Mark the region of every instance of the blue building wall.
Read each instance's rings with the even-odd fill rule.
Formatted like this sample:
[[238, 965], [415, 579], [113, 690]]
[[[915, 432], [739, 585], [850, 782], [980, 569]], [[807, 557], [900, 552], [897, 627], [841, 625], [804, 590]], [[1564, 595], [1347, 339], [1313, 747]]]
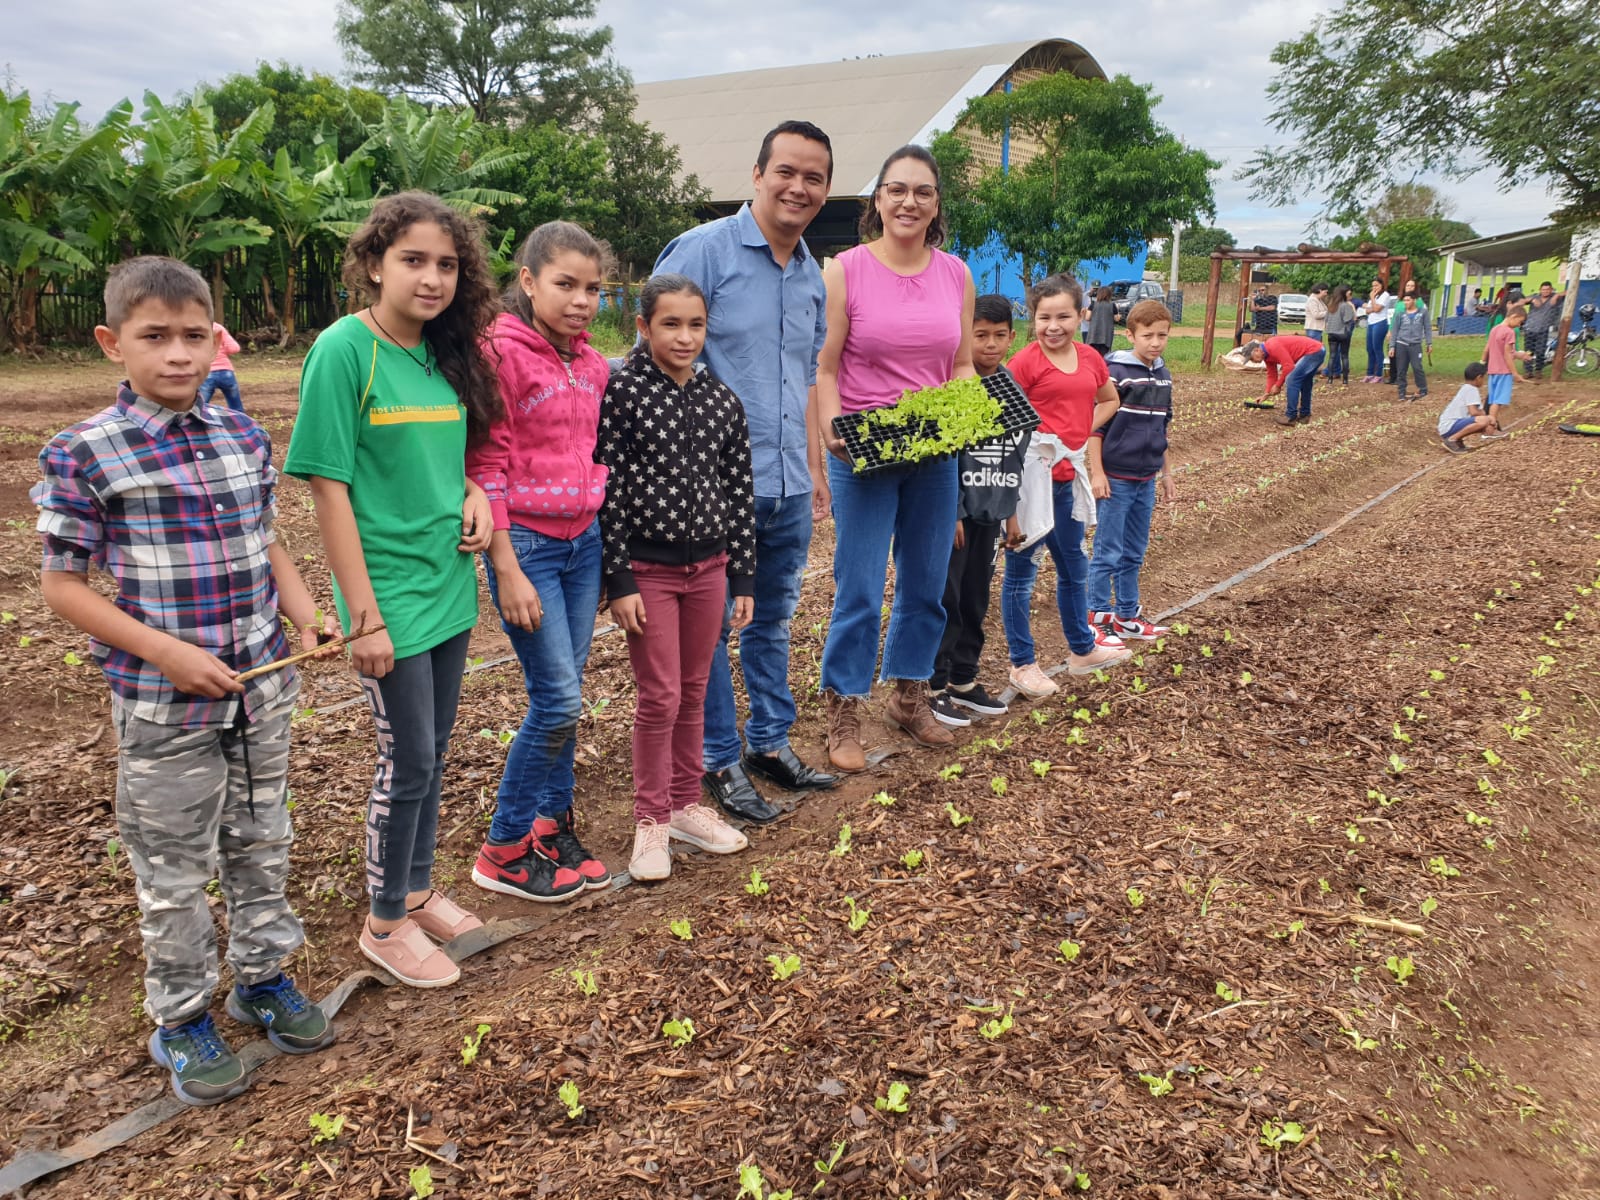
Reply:
[[[992, 239], [979, 250], [961, 254], [972, 272], [978, 294], [997, 292], [1018, 303], [1026, 303], [1027, 286], [1022, 277], [1022, 264], [1020, 256], [1008, 254], [997, 238]], [[1142, 279], [1147, 259], [1146, 252], [1142, 250], [1135, 257], [1079, 263], [1076, 275], [1085, 286], [1095, 281], [1108, 285], [1113, 280]]]

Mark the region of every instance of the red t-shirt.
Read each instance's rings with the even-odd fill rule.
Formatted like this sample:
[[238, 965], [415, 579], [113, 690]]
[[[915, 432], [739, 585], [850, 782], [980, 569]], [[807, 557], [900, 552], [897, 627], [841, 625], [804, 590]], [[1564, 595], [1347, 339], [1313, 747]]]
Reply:
[[[1039, 431], [1056, 435], [1069, 449], [1078, 450], [1086, 444], [1091, 432], [1096, 393], [1110, 379], [1106, 363], [1098, 352], [1084, 343], [1076, 343], [1077, 370], [1067, 373], [1051, 362], [1038, 342], [1034, 340], [1016, 354], [1006, 366], [1040, 416]], [[1072, 480], [1075, 473], [1069, 461], [1063, 460], [1052, 469], [1052, 478], [1060, 483]]]
[[1271, 388], [1277, 385], [1280, 374], [1287, 376], [1301, 358], [1313, 353], [1324, 352], [1325, 346], [1317, 340], [1303, 335], [1286, 334], [1269, 337], [1264, 343], [1267, 388]]
[[1488, 375], [1512, 375], [1513, 371], [1511, 355], [1515, 345], [1516, 329], [1503, 321], [1488, 334], [1486, 359]]

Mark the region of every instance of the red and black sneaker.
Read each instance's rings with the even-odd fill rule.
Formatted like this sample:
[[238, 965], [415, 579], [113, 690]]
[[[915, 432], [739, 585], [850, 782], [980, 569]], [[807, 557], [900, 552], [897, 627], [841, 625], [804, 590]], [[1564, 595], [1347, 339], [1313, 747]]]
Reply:
[[584, 890], [584, 881], [577, 872], [560, 866], [537, 848], [534, 836], [530, 835], [508, 846], [486, 842], [481, 848], [472, 873], [473, 882], [486, 890], [540, 902], [557, 902], [576, 897]]
[[1091, 627], [1101, 629], [1110, 633], [1115, 616], [1114, 611], [1094, 610], [1090, 609], [1088, 613], [1088, 621]]
[[1123, 641], [1155, 641], [1168, 635], [1170, 631], [1169, 627], [1154, 624], [1144, 619], [1141, 614], [1130, 619], [1114, 618], [1112, 632]]
[[570, 808], [556, 818], [535, 818], [531, 844], [535, 852], [550, 858], [562, 868], [578, 873], [585, 889], [599, 889], [608, 886], [612, 877], [604, 863], [589, 852], [576, 837], [573, 812]]

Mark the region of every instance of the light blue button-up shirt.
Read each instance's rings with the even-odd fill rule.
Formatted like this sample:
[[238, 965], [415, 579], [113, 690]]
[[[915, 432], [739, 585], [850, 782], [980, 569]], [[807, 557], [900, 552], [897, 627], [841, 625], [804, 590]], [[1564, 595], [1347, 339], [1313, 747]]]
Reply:
[[747, 202], [737, 214], [690, 229], [665, 246], [654, 268], [656, 273], [676, 272], [695, 280], [708, 300], [708, 333], [702, 357], [709, 369], [735, 392], [744, 406], [749, 426], [756, 496], [772, 498], [811, 493], [813, 486], [808, 467], [805, 423], [809, 390], [815, 383], [817, 357], [825, 337], [825, 290], [820, 269], [802, 240], [786, 264], [780, 268]]

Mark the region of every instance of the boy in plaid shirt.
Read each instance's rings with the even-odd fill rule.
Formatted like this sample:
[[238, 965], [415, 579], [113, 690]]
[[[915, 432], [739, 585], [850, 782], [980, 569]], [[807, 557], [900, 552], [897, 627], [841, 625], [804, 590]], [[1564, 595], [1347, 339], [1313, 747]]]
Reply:
[[[218, 980], [216, 939], [204, 889], [218, 869], [228, 912], [229, 960], [236, 982], [225, 1007], [237, 1021], [260, 1027], [284, 1053], [308, 1053], [332, 1043], [335, 1033], [322, 1013], [280, 969], [304, 937], [284, 893], [292, 834], [286, 804], [289, 725], [299, 686], [291, 668], [241, 683], [236, 676], [289, 653], [278, 609], [292, 617], [306, 650], [337, 631], [330, 618], [318, 622], [312, 597], [273, 532], [275, 478], [269, 437], [252, 418], [196, 398], [215, 350], [209, 288], [195, 270], [168, 258], [140, 257], [114, 267], [105, 289], [106, 323], [94, 331], [104, 353], [128, 371], [114, 405], [57, 435], [40, 454], [43, 480], [32, 489], [44, 545], [41, 593], [56, 613], [86, 633], [110, 687], [119, 752], [116, 810], [120, 837], [135, 875], [146, 961], [146, 1010], [160, 1027], [150, 1037], [151, 1058], [169, 1071], [176, 1096], [190, 1105], [220, 1103], [247, 1087], [243, 1066], [218, 1033], [208, 1012]], [[116, 580], [117, 596], [109, 600], [87, 584], [91, 562]]]

